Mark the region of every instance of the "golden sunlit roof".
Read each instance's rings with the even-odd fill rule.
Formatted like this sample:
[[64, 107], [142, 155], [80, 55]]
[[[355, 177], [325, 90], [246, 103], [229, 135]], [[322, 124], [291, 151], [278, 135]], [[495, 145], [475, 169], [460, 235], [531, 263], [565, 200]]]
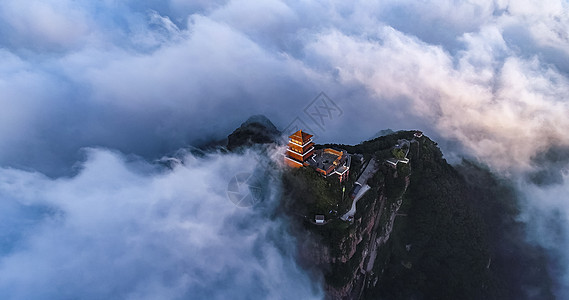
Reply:
[[307, 133], [302, 131], [303, 130], [300, 130], [296, 132], [292, 134], [292, 135], [288, 137], [292, 139], [302, 140], [303, 142], [309, 140], [313, 135]]

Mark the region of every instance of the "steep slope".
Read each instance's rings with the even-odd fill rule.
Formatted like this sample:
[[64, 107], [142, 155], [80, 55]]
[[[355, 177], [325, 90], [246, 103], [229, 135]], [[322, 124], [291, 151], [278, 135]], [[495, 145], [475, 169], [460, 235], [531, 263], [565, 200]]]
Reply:
[[[399, 163], [396, 168], [383, 162], [368, 184], [372, 187], [358, 203], [353, 222], [345, 222], [337, 219], [351, 203], [337, 193], [322, 191], [327, 186], [336, 191], [334, 179], [310, 176], [310, 170], [287, 172], [283, 175], [284, 190], [282, 206], [291, 218], [292, 229], [299, 239], [299, 260], [307, 267], [322, 275], [328, 298], [337, 299], [551, 299], [542, 250], [523, 243], [523, 225], [514, 222], [516, 201], [514, 194], [487, 171], [467, 163], [456, 169], [447, 163], [436, 143], [426, 137], [415, 138], [412, 131], [403, 131], [371, 140], [355, 146], [341, 145], [327, 145], [363, 155], [364, 162], [373, 159], [379, 162], [400, 154], [401, 143], [407, 144], [409, 164]], [[315, 225], [310, 221], [317, 211], [306, 203], [311, 201], [326, 203], [338, 202], [338, 212], [327, 214], [328, 223], [322, 226]], [[531, 275], [510, 274], [510, 271], [518, 271], [523, 268], [534, 270]], [[362, 168], [353, 167], [351, 176], [356, 177]], [[513, 237], [499, 240], [504, 233]], [[352, 187], [349, 180], [346, 188], [349, 192]]]

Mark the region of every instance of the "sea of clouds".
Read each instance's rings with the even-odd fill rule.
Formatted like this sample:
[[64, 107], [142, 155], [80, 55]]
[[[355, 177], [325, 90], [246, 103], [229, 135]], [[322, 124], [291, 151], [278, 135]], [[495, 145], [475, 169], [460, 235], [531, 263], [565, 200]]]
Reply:
[[264, 203], [252, 208], [237, 207], [227, 197], [227, 184], [237, 172], [252, 172], [257, 161], [254, 153], [239, 155], [211, 154], [200, 159], [188, 154], [170, 168], [160, 168], [139, 159], [102, 149], [85, 149], [87, 158], [77, 176], [52, 179], [41, 174], [13, 169], [0, 169], [0, 240], [0, 295], [2, 299], [273, 299], [281, 298], [302, 299], [319, 299], [322, 291], [295, 262], [294, 240], [287, 234], [285, 222], [270, 217], [278, 200], [278, 183], [265, 191]]
[[[465, 156], [485, 164], [517, 185], [524, 209], [521, 218], [529, 224], [528, 239], [545, 247], [550, 253], [557, 297], [569, 297], [569, 261], [565, 254], [569, 244], [569, 100], [569, 5], [565, 0], [529, 1], [350, 1], [137, 1], [5, 0], [0, 3], [0, 233], [0, 294], [15, 299], [43, 294], [55, 298], [91, 295], [94, 299], [114, 295], [119, 298], [160, 295], [164, 298], [179, 298], [193, 292], [223, 298], [213, 287], [228, 286], [248, 295], [276, 295], [288, 286], [272, 284], [274, 277], [299, 287], [291, 291], [317, 297], [320, 291], [309, 283], [306, 274], [295, 266], [288, 250], [294, 241], [278, 247], [268, 231], [276, 230], [288, 241], [282, 221], [246, 217], [259, 212], [254, 209], [236, 210], [224, 196], [225, 176], [244, 167], [236, 156], [212, 155], [203, 162], [189, 155], [192, 162], [169, 171], [156, 172], [148, 162], [184, 147], [223, 138], [252, 114], [264, 114], [282, 129], [296, 117], [306, 119], [303, 109], [323, 90], [344, 112], [316, 133], [320, 142], [358, 143], [385, 128], [420, 128], [440, 143], [449, 158]], [[256, 228], [225, 234], [234, 219], [255, 220]], [[234, 170], [221, 167], [234, 161]], [[241, 239], [251, 239], [251, 243], [236, 243]]]

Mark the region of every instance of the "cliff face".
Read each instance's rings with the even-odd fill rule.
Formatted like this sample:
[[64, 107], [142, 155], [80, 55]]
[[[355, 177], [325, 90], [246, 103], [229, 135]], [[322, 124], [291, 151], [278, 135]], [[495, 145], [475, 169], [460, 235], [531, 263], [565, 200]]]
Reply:
[[[341, 237], [337, 245], [327, 245], [316, 238], [310, 240], [299, 247], [299, 254], [302, 261], [316, 265], [321, 269], [330, 271], [325, 280], [325, 289], [330, 299], [357, 299], [362, 296], [364, 289], [375, 286], [381, 273], [374, 269], [378, 258], [378, 254], [390, 238], [397, 215], [401, 206], [403, 197], [409, 183], [409, 175], [405, 179], [405, 186], [402, 193], [394, 199], [387, 199], [385, 181], [372, 188], [369, 195], [363, 199], [352, 224], [350, 233]], [[390, 171], [388, 176], [397, 176], [397, 170]], [[342, 278], [336, 278], [339, 274], [333, 272], [346, 272]]]
[[[301, 241], [298, 248], [299, 260], [306, 268], [316, 269], [324, 275], [324, 285], [329, 299], [359, 299], [365, 290], [378, 284], [382, 271], [379, 267], [386, 264], [388, 250], [384, 249], [391, 236], [395, 222], [410, 182], [410, 163], [404, 166], [392, 167], [385, 163], [385, 159], [392, 157], [392, 148], [396, 146], [399, 138], [413, 136], [412, 131], [399, 136], [382, 137], [378, 139], [382, 144], [378, 147], [362, 144], [354, 147], [333, 145], [360, 155], [365, 162], [353, 165], [350, 171], [352, 177], [345, 185], [349, 194], [357, 178], [366, 169], [368, 161], [375, 162], [375, 171], [367, 181], [370, 188], [357, 203], [356, 212], [351, 222], [343, 221], [339, 218], [343, 212], [327, 216], [330, 222], [322, 226], [305, 221], [318, 212], [313, 209], [319, 205], [305, 205], [314, 202], [333, 202], [322, 198], [336, 197], [334, 193], [328, 194], [309, 187], [320, 186], [334, 189], [336, 179], [322, 179], [318, 176], [312, 177], [310, 171], [296, 170], [289, 174], [285, 174], [285, 178], [290, 177], [284, 184], [289, 187], [290, 193], [284, 196], [285, 209], [292, 215], [305, 215], [304, 227], [297, 229]], [[350, 203], [339, 203], [340, 210], [351, 205], [351, 199], [344, 197]], [[382, 152], [370, 153], [366, 147], [376, 150], [379, 148]]]
[[[324, 178], [308, 167], [283, 172], [283, 195], [279, 212], [291, 219], [291, 230], [298, 238], [298, 261], [321, 279], [329, 299], [553, 299], [544, 250], [524, 242], [524, 226], [517, 221], [517, 201], [515, 193], [508, 184], [480, 166], [467, 162], [454, 167], [447, 163], [436, 143], [425, 136], [416, 135], [414, 131], [400, 131], [352, 146], [332, 144], [315, 146], [342, 149], [354, 155], [348, 180], [341, 185], [336, 178]], [[271, 143], [278, 140], [276, 128], [265, 117], [253, 117], [228, 137], [228, 149], [238, 149], [257, 143]], [[372, 159], [379, 163], [378, 171], [366, 182], [371, 187], [358, 202], [352, 222], [342, 221], [341, 216], [351, 207], [351, 200], [343, 192], [350, 193], [358, 176]], [[315, 214], [325, 214], [327, 222], [320, 226], [314, 223]]]
[[[364, 158], [364, 164], [350, 168], [350, 176], [356, 177], [361, 173], [366, 161], [374, 160], [381, 163], [376, 173], [366, 183], [371, 187], [357, 203], [353, 222], [342, 221], [340, 217], [352, 203], [343, 203], [342, 190], [333, 179], [323, 178], [305, 167], [284, 173], [283, 211], [291, 217], [293, 229], [299, 240], [298, 259], [302, 265], [322, 275], [322, 281], [329, 299], [552, 299], [543, 250], [523, 243], [523, 226], [515, 222], [515, 195], [487, 172], [466, 164], [456, 169], [447, 163], [437, 145], [427, 137], [414, 137], [414, 132], [399, 132], [354, 146], [346, 145], [323, 145], [343, 149]], [[328, 222], [320, 226], [310, 222], [315, 214], [325, 214]], [[353, 189], [354, 177], [345, 183], [348, 194]], [[523, 272], [529, 268], [536, 272]], [[320, 209], [332, 205], [332, 209]]]

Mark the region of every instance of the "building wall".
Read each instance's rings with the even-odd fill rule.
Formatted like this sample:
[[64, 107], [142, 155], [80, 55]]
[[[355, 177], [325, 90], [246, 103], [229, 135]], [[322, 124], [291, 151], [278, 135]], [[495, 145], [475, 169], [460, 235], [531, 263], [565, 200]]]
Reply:
[[301, 145], [308, 141], [309, 139], [303, 141], [301, 138], [297, 137], [291, 137], [293, 138], [289, 138], [297, 143], [301, 144]]
[[329, 148], [324, 149], [324, 152], [329, 153], [335, 155], [339, 157], [342, 157], [343, 153], [341, 151], [337, 151], [333, 149]]
[[300, 146], [289, 142], [288, 147], [289, 145], [289, 148], [295, 151], [300, 153], [304, 153], [312, 147], [313, 147], [314, 143], [311, 142], [306, 145], [303, 147]]
[[347, 170], [344, 174], [340, 175], [339, 174], [339, 178], [340, 182], [342, 182], [347, 179], [349, 174], [349, 170]]
[[304, 159], [302, 155], [295, 152], [287, 151], [286, 155], [292, 158], [297, 160], [298, 161], [305, 161], [309, 159], [312, 155], [314, 151], [315, 150], [310, 150], [305, 156], [304, 154]]
[[299, 168], [303, 166], [303, 164], [299, 162], [292, 161], [286, 157], [284, 157], [284, 160], [285, 164], [291, 167], [295, 168]]

